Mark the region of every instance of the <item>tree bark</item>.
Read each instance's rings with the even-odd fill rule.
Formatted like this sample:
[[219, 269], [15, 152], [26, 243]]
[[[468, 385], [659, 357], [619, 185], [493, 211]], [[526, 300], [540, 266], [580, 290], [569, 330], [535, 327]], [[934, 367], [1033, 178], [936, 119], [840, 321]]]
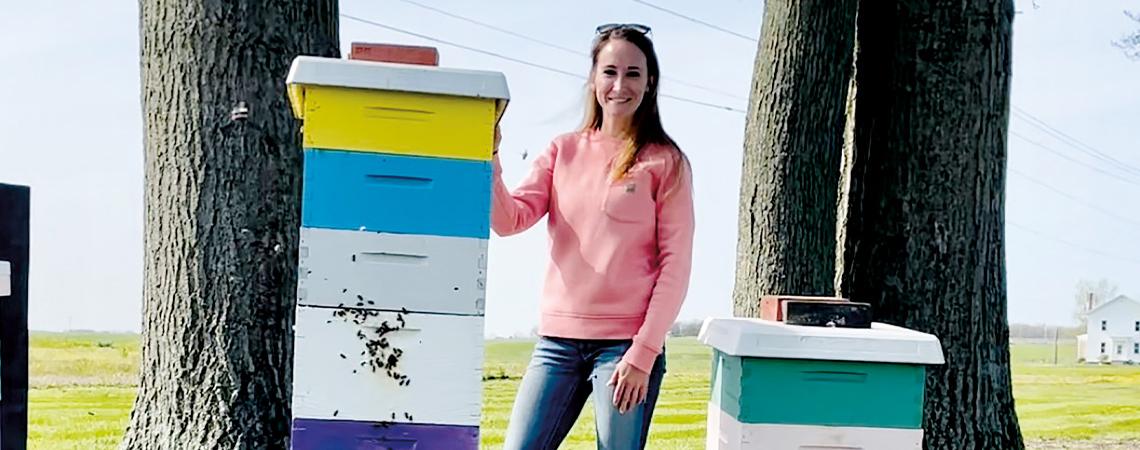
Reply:
[[750, 111], [747, 118], [741, 188], [736, 278], [733, 299], [735, 316], [754, 317], [759, 314], [758, 299], [764, 294], [827, 295], [832, 294], [836, 246], [836, 206], [845, 117], [845, 105], [852, 66], [856, 0], [808, 1], [775, 0], [766, 3], [754, 73]]
[[338, 7], [334, 0], [157, 0], [141, 2], [141, 73], [145, 136], [145, 270], [140, 387], [121, 449], [281, 449], [289, 446], [292, 348], [300, 210], [301, 162], [297, 124], [289, 108], [284, 81], [293, 57], [302, 54], [330, 56], [338, 55]]
[[946, 365], [931, 367], [926, 380], [925, 447], [929, 449], [1023, 449], [1012, 395], [1009, 358], [1004, 235], [1005, 177], [1011, 59], [1012, 0], [982, 0], [918, 2], [883, 2], [864, 0], [859, 10], [854, 146], [847, 165], [849, 183], [845, 215], [846, 234], [839, 260], [840, 295], [872, 304], [877, 320], [935, 334], [943, 344]]

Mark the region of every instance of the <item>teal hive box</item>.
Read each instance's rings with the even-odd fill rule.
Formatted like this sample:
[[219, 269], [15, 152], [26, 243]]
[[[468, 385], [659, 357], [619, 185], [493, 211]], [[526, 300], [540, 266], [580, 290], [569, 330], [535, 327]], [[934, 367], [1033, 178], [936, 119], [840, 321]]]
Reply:
[[944, 363], [939, 340], [931, 335], [876, 322], [869, 329], [796, 326], [774, 321], [742, 318], [710, 318], [705, 321], [698, 339], [713, 349], [707, 449], [758, 449], [773, 450], [811, 448], [875, 449], [921, 449], [924, 388], [926, 365]]

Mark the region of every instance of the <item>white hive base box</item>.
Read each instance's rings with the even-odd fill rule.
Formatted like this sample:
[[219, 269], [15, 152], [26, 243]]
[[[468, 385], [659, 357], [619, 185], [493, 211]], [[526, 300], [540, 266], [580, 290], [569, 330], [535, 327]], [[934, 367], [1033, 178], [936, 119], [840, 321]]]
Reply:
[[714, 404], [709, 403], [706, 442], [706, 450], [922, 450], [923, 431], [919, 429], [870, 428], [862, 427], [836, 427], [805, 425], [761, 424], [742, 424]]
[[[293, 417], [300, 418], [423, 423], [442, 425], [479, 425], [482, 397], [483, 317], [424, 314], [406, 314], [360, 310], [339, 315], [337, 308], [298, 307], [295, 329], [293, 395]], [[390, 375], [385, 365], [394, 354], [397, 362]], [[401, 329], [380, 333], [381, 327], [401, 327], [400, 318], [404, 321]], [[382, 360], [380, 369], [374, 370], [370, 361]], [[359, 321], [358, 314], [365, 311], [371, 315]], [[374, 347], [377, 357], [370, 354], [369, 345]]]

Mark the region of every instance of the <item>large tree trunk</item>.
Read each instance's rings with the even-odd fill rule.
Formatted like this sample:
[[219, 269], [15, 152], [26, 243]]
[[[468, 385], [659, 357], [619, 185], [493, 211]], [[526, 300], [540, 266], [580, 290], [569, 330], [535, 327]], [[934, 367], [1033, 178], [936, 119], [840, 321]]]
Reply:
[[863, 0], [859, 14], [854, 150], [851, 154], [845, 240], [840, 259], [840, 295], [872, 303], [878, 320], [932, 333], [942, 340], [947, 364], [932, 368], [926, 380], [925, 428], [927, 449], [1023, 449], [1011, 391], [1008, 337], [1004, 236], [1005, 176], [1011, 58], [1012, 1], [979, 0], [920, 2], [887, 2]]
[[735, 316], [757, 317], [759, 296], [766, 294], [805, 295], [832, 295], [836, 245], [836, 207], [847, 93], [852, 66], [856, 5], [856, 0], [774, 0], [766, 3], [754, 73], [750, 111], [747, 119], [741, 189], [736, 279], [733, 297]]
[[335, 0], [158, 0], [141, 2], [141, 50], [145, 140], [145, 272], [141, 375], [139, 389], [122, 449], [286, 449], [290, 432], [291, 371], [301, 174], [298, 128], [287, 102], [284, 82], [292, 59], [299, 54], [334, 56], [338, 54], [338, 8]]

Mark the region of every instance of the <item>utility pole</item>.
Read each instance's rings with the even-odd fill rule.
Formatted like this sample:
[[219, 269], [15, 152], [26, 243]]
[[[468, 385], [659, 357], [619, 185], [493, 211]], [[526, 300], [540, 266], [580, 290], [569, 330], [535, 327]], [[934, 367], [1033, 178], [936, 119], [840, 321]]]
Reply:
[[1053, 364], [1056, 365], [1058, 364], [1058, 356], [1059, 326], [1054, 326], [1054, 359]]

